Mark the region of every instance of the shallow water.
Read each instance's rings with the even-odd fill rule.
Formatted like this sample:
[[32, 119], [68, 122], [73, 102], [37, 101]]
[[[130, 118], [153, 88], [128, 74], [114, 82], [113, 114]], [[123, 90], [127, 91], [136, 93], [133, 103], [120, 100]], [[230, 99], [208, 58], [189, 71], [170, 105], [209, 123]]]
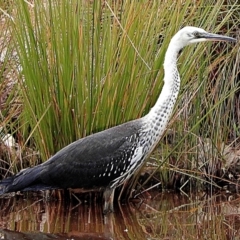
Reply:
[[224, 194], [209, 195], [202, 193], [188, 195], [172, 193], [166, 193], [150, 192], [140, 197], [143, 199], [125, 204], [120, 204], [115, 206], [115, 212], [106, 216], [102, 215], [102, 204], [97, 204], [93, 199], [91, 204], [87, 199], [86, 202], [80, 204], [75, 201], [56, 201], [58, 200], [45, 201], [43, 197], [35, 195], [26, 197], [18, 196], [7, 199], [0, 199], [0, 239], [66, 239], [70, 240], [89, 239], [169, 239], [240, 239], [240, 196], [236, 195], [233, 196]]

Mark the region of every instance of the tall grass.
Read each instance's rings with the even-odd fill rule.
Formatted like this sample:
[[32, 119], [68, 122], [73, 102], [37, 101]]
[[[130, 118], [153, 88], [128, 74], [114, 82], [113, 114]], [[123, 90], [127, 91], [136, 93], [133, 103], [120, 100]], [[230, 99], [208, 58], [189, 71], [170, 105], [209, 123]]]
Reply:
[[[79, 138], [132, 119], [140, 117], [147, 113], [156, 100], [163, 85], [163, 71], [162, 66], [166, 49], [171, 38], [182, 26], [189, 25], [199, 26], [207, 30], [232, 36], [239, 23], [238, 13], [239, 7], [235, 1], [163, 1], [76, 1], [72, 0], [54, 1], [45, 1], [35, 0], [33, 5], [24, 1], [17, 0], [13, 3], [16, 11], [13, 24], [15, 44], [23, 70], [19, 74], [19, 81], [23, 104], [23, 110], [17, 124], [26, 146], [31, 146], [38, 150], [43, 161], [67, 144]], [[203, 44], [187, 47], [180, 56], [179, 65], [182, 81], [182, 87], [169, 128], [171, 128], [173, 135], [172, 145], [161, 143], [161, 162], [165, 161], [171, 153], [177, 161], [184, 160], [186, 165], [192, 166], [192, 161], [197, 158], [196, 146], [200, 137], [208, 137], [217, 142], [227, 141], [237, 125], [236, 119], [233, 114], [235, 107], [235, 95], [238, 90], [237, 76], [239, 72], [239, 61], [237, 57], [237, 49], [230, 45], [222, 44]], [[168, 170], [162, 178], [169, 178]]]

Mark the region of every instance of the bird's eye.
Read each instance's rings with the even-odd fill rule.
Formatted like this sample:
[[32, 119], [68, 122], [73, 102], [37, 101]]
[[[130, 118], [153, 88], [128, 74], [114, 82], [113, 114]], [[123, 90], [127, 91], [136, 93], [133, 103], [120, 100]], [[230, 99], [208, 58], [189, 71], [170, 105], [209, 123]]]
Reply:
[[200, 32], [194, 32], [193, 34], [196, 38], [200, 38], [201, 37], [199, 33]]

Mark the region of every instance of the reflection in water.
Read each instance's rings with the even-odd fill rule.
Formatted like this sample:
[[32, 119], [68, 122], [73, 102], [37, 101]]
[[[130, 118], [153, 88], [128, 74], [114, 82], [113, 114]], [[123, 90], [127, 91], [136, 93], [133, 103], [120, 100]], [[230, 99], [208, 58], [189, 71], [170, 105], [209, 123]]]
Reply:
[[180, 239], [233, 239], [240, 234], [240, 200], [238, 196], [228, 197], [221, 195], [208, 196], [205, 194], [201, 194], [189, 196], [179, 194], [165, 193], [156, 193], [152, 192], [143, 196], [144, 201], [133, 202], [126, 205], [120, 205], [115, 207], [115, 213], [106, 216], [102, 215], [102, 203], [96, 204], [94, 200], [90, 203], [86, 202], [81, 204], [73, 201], [52, 201], [46, 202], [43, 197], [37, 196], [30, 196], [27, 198], [17, 196], [7, 199], [0, 199], [0, 239], [91, 239]]
[[239, 236], [240, 232], [240, 201], [239, 196], [230, 197], [223, 194], [210, 196], [204, 193], [196, 195], [189, 196], [177, 194], [168, 194], [160, 193], [148, 202], [144, 203], [139, 209], [139, 214], [137, 218], [140, 225], [145, 228], [152, 238], [161, 239], [235, 239], [235, 236]]
[[46, 202], [43, 197], [31, 197], [26, 198], [20, 197], [13, 197], [9, 199], [0, 199], [0, 230], [0, 239], [76, 239], [129, 239], [128, 236], [135, 235], [139, 239], [145, 239], [145, 235], [142, 231], [138, 231], [135, 225], [138, 224], [135, 216], [132, 211], [134, 211], [132, 205], [126, 205], [116, 209], [115, 213], [104, 216], [102, 213], [102, 204], [90, 203], [84, 203], [80, 204], [73, 201], [68, 202], [62, 201], [52, 201]]

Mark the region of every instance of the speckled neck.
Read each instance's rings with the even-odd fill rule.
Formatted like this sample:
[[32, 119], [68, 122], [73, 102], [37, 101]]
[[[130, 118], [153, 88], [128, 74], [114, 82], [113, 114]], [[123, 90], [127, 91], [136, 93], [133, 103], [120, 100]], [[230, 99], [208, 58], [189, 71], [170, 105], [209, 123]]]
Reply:
[[177, 67], [177, 62], [178, 54], [181, 48], [176, 47], [174, 37], [171, 41], [165, 56], [164, 65], [164, 85], [162, 89], [161, 93], [156, 103], [150, 111], [146, 116], [147, 121], [148, 123], [148, 127], [152, 137], [151, 142], [151, 147], [155, 147], [162, 135], [165, 129], [171, 115], [179, 92], [180, 84], [180, 79]]

